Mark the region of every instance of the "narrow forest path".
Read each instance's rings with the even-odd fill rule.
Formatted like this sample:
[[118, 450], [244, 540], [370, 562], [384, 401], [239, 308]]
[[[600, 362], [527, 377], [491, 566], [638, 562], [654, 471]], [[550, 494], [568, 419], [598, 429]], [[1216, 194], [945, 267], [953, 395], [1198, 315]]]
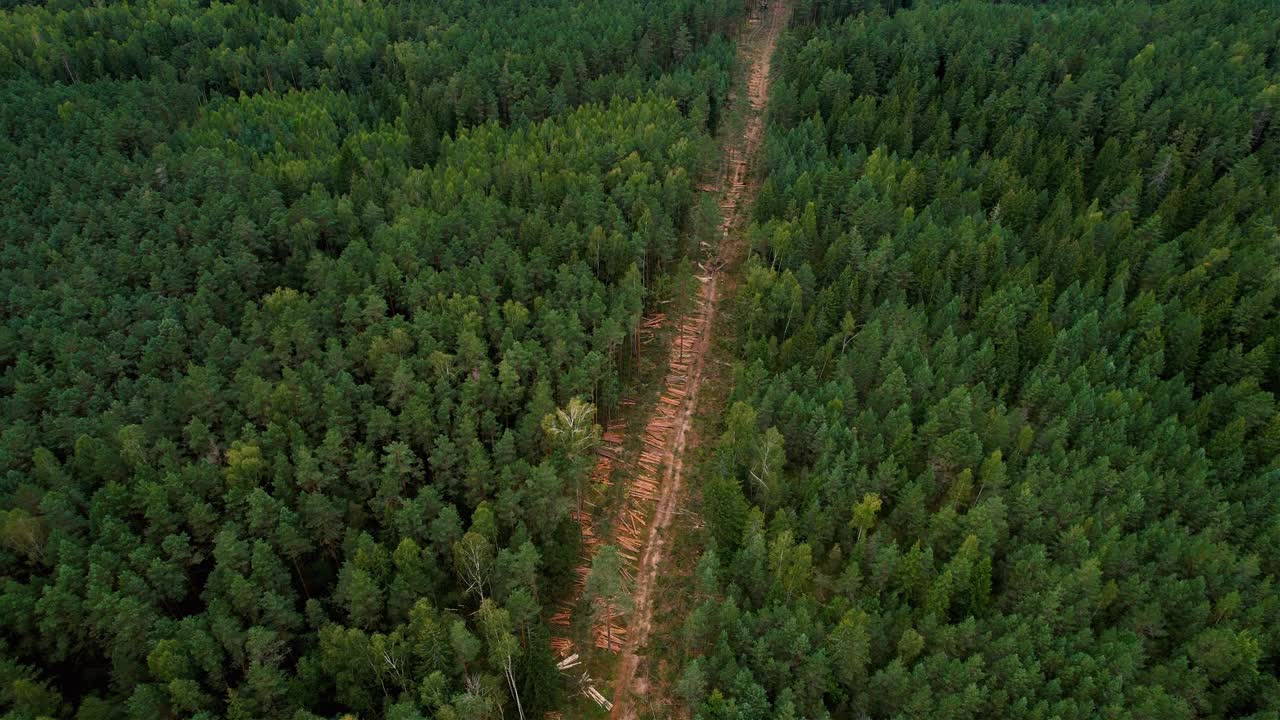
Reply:
[[719, 175], [705, 191], [717, 195], [722, 212], [721, 239], [701, 263], [700, 286], [695, 309], [681, 320], [682, 326], [669, 347], [669, 368], [663, 393], [646, 424], [645, 448], [637, 468], [632, 495], [656, 496], [656, 509], [649, 524], [632, 589], [633, 610], [629, 615], [615, 679], [612, 717], [621, 720], [636, 720], [639, 716], [639, 702], [649, 690], [647, 675], [639, 672], [654, 624], [654, 590], [668, 551], [669, 531], [679, 509], [684, 466], [700, 388], [708, 380], [706, 359], [712, 343], [712, 331], [722, 291], [737, 284], [723, 269], [736, 270], [745, 248], [744, 235], [747, 214], [758, 185], [751, 173], [763, 139], [765, 114], [770, 88], [771, 62], [780, 33], [784, 30], [791, 10], [788, 1], [775, 0], [768, 9], [754, 11], [739, 41], [739, 61], [746, 69], [747, 93], [733, 93], [728, 116], [741, 115], [743, 122], [741, 131], [723, 140]]

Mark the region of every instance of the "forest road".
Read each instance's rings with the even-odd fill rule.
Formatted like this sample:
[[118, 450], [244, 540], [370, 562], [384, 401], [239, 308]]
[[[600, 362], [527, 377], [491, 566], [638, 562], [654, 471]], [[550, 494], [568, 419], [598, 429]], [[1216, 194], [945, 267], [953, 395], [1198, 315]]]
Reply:
[[649, 682], [639, 671], [653, 626], [653, 595], [667, 551], [669, 529], [678, 512], [686, 447], [700, 389], [706, 378], [705, 360], [712, 345], [712, 331], [722, 289], [737, 286], [736, 278], [730, 277], [745, 249], [743, 234], [747, 209], [752, 204], [758, 184], [750, 174], [762, 142], [771, 75], [771, 62], [780, 33], [785, 29], [790, 12], [790, 3], [776, 0], [767, 9], [754, 11], [739, 41], [739, 60], [747, 70], [747, 94], [736, 94], [729, 107], [740, 112], [744, 120], [741, 133], [724, 141], [721, 169], [710, 192], [719, 196], [723, 215], [721, 240], [704, 263], [696, 310], [686, 322], [694, 340], [687, 361], [687, 377], [682, 378], [683, 398], [677, 411], [674, 429], [662, 454], [664, 470], [656, 510], [649, 527], [633, 589], [634, 610], [631, 614], [626, 640], [619, 658], [611, 717], [620, 720], [638, 720], [641, 702], [649, 691]]

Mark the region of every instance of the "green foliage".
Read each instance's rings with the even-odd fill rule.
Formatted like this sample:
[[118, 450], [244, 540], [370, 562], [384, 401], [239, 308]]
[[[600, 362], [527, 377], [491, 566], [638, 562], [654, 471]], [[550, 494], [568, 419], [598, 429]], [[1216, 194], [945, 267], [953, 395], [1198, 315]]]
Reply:
[[[700, 717], [1268, 717], [1280, 710], [1277, 578], [1280, 574], [1275, 397], [1280, 381], [1275, 209], [1280, 202], [1280, 125], [1276, 124], [1277, 14], [1262, 2], [995, 3], [967, 0], [909, 3], [817, 1], [800, 4], [798, 21], [782, 42], [749, 259], [742, 291], [740, 367], [702, 501], [716, 549], [684, 631], [686, 658], [677, 686]], [[771, 430], [785, 453], [765, 491], [757, 459]]]
[[[683, 254], [698, 174], [725, 99], [735, 51], [725, 34], [744, 10], [737, 1], [590, 2], [220, 3], [146, 1], [138, 3], [3, 3], [0, 21], [0, 176], [10, 180], [0, 206], [0, 523], [0, 711], [19, 717], [462, 717], [539, 716], [561, 699], [542, 610], [569, 581], [579, 541], [568, 511], [587, 470], [597, 412], [606, 422], [635, 363], [631, 340], [652, 288]], [[541, 423], [561, 407], [575, 420], [565, 443], [549, 442]]]

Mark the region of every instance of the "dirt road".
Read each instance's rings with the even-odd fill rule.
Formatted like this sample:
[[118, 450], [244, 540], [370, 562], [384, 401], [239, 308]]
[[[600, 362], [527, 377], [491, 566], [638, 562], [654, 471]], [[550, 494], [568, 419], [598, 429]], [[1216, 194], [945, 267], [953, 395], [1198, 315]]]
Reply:
[[732, 100], [744, 117], [743, 131], [725, 141], [721, 172], [710, 192], [718, 194], [723, 214], [722, 239], [702, 264], [701, 286], [695, 311], [683, 320], [682, 331], [672, 340], [670, 369], [663, 394], [645, 430], [651, 469], [661, 475], [656, 485], [657, 503], [640, 558], [633, 589], [634, 610], [630, 615], [615, 681], [612, 717], [621, 720], [635, 720], [649, 687], [644, 673], [639, 672], [653, 626], [653, 593], [668, 550], [668, 532], [679, 508], [686, 450], [700, 389], [706, 378], [705, 360], [711, 345], [713, 324], [723, 288], [737, 284], [721, 272], [722, 268], [736, 268], [744, 248], [743, 231], [747, 209], [754, 198], [757, 184], [751, 174], [764, 134], [764, 116], [769, 94], [771, 61], [779, 35], [785, 27], [790, 11], [789, 3], [776, 0], [769, 9], [751, 16], [746, 32], [739, 38], [740, 63], [747, 68], [747, 93]]

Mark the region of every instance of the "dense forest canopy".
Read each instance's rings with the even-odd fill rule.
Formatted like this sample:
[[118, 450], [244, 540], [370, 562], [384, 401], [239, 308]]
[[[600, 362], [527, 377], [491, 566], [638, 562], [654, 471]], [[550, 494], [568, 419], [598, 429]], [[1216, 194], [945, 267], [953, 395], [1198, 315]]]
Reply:
[[559, 407], [587, 401], [607, 413], [618, 398], [636, 324], [658, 278], [681, 252], [694, 183], [728, 88], [734, 49], [724, 33], [742, 16], [740, 2], [515, 2], [211, 3], [159, 0], [135, 3], [6, 3], [0, 19], [0, 175], [11, 181], [0, 203], [0, 308], [0, 706], [12, 717], [138, 718], [363, 716], [493, 718], [556, 708], [561, 688], [542, 612], [568, 578], [579, 537], [567, 511], [587, 471], [574, 446], [555, 442], [542, 423]]
[[[583, 532], [570, 514], [590, 476], [593, 443], [637, 375], [638, 326], [645, 311], [675, 312], [715, 201], [695, 188], [716, 164], [713, 135], [734, 123], [736, 36], [755, 0], [446, 0], [418, 3], [0, 0], [0, 275], [0, 712], [14, 719], [357, 717], [472, 719], [533, 716], [564, 708], [567, 683], [552, 649], [548, 617], [576, 578]], [[1280, 197], [1280, 9], [1267, 0], [927, 0], [797, 0], [778, 54], [749, 244], [730, 303], [732, 386], [691, 477], [707, 538], [672, 645], [658, 650], [695, 719], [1273, 717], [1280, 711]], [[618, 571], [590, 574], [590, 594], [624, 594]], [[611, 546], [593, 567], [622, 563]]]
[[924, 3], [818, 2], [804, 9], [781, 50], [753, 245], [739, 301], [741, 366], [706, 484], [703, 509], [715, 542], [697, 568], [698, 607], [684, 625], [680, 690], [701, 718], [1273, 717], [1280, 709], [1280, 418], [1274, 398], [1280, 387], [1280, 235], [1280, 16], [1274, 3], [1173, 0], [1160, 3]]

